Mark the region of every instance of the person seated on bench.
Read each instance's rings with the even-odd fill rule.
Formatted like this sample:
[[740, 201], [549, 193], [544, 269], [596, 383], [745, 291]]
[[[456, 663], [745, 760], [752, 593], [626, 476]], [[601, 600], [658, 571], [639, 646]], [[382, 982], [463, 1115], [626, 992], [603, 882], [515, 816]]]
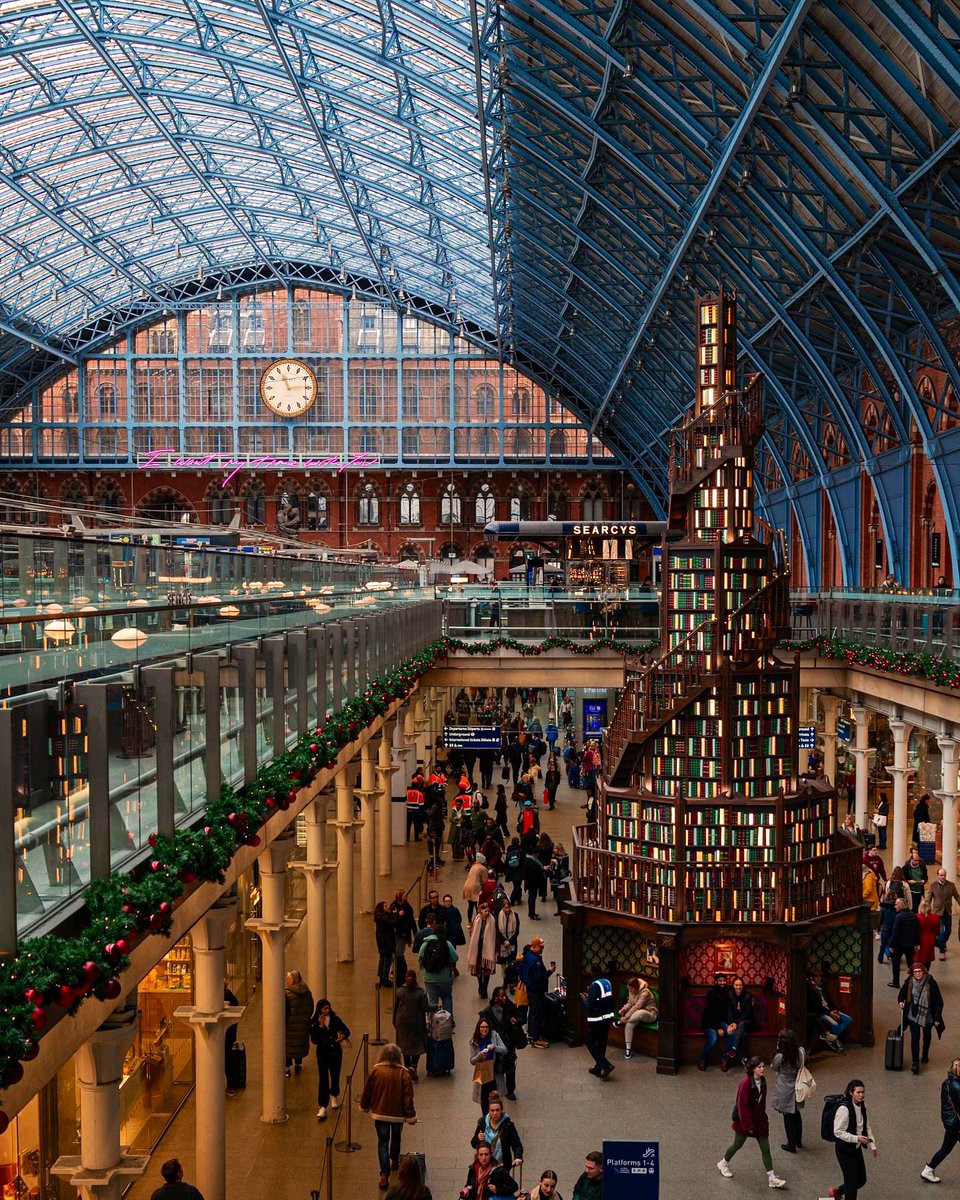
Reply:
[[658, 1011], [652, 991], [646, 982], [638, 977], [631, 977], [627, 983], [627, 1000], [619, 1010], [617, 1026], [624, 1025], [625, 1049], [624, 1056], [626, 1060], [632, 1058], [632, 1045], [635, 1028], [639, 1023], [652, 1024], [658, 1020]]
[[725, 1019], [727, 1043], [720, 1069], [726, 1071], [731, 1064], [745, 1057], [747, 1036], [755, 1021], [754, 1006], [754, 998], [747, 990], [743, 979], [738, 976], [733, 979], [727, 998], [727, 1009]]
[[697, 1063], [698, 1070], [705, 1071], [710, 1053], [719, 1040], [724, 1039], [724, 1055], [721, 1061], [721, 1067], [725, 1070], [726, 1055], [732, 1046], [732, 1037], [728, 1035], [726, 1017], [728, 1006], [729, 989], [725, 975], [719, 973], [714, 976], [714, 982], [704, 996], [704, 1006], [700, 1025], [706, 1039]]
[[807, 977], [807, 1006], [809, 1019], [816, 1024], [820, 1031], [820, 1037], [832, 1051], [839, 1053], [844, 1050], [840, 1038], [852, 1022], [852, 1017], [839, 1011], [830, 998], [824, 985], [822, 971], [811, 967]]

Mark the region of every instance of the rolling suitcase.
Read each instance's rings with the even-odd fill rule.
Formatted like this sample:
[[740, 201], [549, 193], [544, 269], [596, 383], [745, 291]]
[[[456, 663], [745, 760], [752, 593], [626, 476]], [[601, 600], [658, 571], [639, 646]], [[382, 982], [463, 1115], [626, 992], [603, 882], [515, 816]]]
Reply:
[[448, 1075], [455, 1069], [455, 1057], [454, 1044], [451, 1039], [440, 1040], [428, 1036], [427, 1043], [427, 1072], [428, 1076]]
[[232, 1091], [246, 1088], [247, 1066], [245, 1044], [241, 1042], [235, 1042], [230, 1048], [227, 1057], [227, 1075], [228, 1089]]
[[547, 1042], [558, 1042], [564, 1039], [566, 1028], [566, 998], [555, 990], [545, 994], [544, 1001], [541, 1035]]
[[903, 1067], [903, 1024], [901, 1020], [901, 1026], [888, 1032], [885, 1042], [885, 1069], [892, 1071], [901, 1071]]

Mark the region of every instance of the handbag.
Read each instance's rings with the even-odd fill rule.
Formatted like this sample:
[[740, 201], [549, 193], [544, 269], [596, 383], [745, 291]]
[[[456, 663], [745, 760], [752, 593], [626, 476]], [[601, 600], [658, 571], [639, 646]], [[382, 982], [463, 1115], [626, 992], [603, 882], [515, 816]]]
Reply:
[[872, 819], [875, 826], [879, 828], [882, 828], [886, 826], [888, 821], [888, 816], [877, 813], [874, 813]]
[[545, 806], [549, 806], [549, 792], [547, 788], [544, 788], [542, 797], [542, 801]]
[[795, 1089], [797, 1103], [802, 1106], [807, 1099], [811, 1099], [816, 1094], [817, 1088], [816, 1080], [805, 1064], [805, 1056], [801, 1048], [801, 1064], [797, 1074]]
[[488, 1083], [494, 1079], [495, 1069], [493, 1059], [485, 1059], [474, 1064], [474, 1071], [473, 1082], [481, 1084]]
[[510, 779], [511, 771], [509, 765], [504, 765], [501, 772], [501, 776], [502, 780], [507, 781]]

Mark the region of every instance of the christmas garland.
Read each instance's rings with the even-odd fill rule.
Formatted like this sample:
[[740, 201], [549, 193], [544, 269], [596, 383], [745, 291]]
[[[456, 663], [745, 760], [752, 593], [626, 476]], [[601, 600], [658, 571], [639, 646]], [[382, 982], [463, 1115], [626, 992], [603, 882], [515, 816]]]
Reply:
[[836, 638], [818, 637], [804, 641], [790, 641], [782, 643], [783, 648], [805, 654], [812, 654], [832, 660], [844, 661], [848, 664], [867, 667], [883, 672], [926, 679], [938, 686], [960, 690], [960, 664], [924, 653], [894, 651]]
[[551, 636], [539, 643], [530, 645], [509, 637], [499, 637], [490, 641], [470, 642], [461, 639], [445, 638], [446, 651], [465, 653], [470, 656], [490, 656], [503, 650], [516, 652], [525, 657], [535, 657], [552, 650], [563, 650], [575, 656], [590, 656], [604, 649], [611, 649], [624, 656], [643, 654], [657, 643], [653, 642], [640, 646], [607, 636], [584, 642], [577, 642], [567, 637]]
[[[419, 679], [441, 658], [454, 651], [487, 656], [506, 649], [530, 658], [557, 649], [582, 657], [609, 648], [625, 656], [648, 650], [608, 636], [583, 643], [555, 635], [531, 646], [510, 637], [476, 643], [442, 637], [377, 681], [311, 733], [302, 737], [294, 748], [265, 764], [241, 795], [225, 784], [218, 799], [207, 803], [201, 828], [176, 832], [172, 837], [149, 836], [153, 855], [146, 869], [134, 876], [121, 871], [90, 883], [84, 891], [85, 907], [79, 918], [84, 927], [71, 936], [47, 935], [26, 940], [20, 953], [0, 967], [0, 1088], [12, 1087], [24, 1077], [23, 1063], [35, 1059], [40, 1051], [39, 1038], [52, 1015], [75, 1015], [86, 997], [115, 1000], [123, 991], [119, 978], [128, 966], [130, 952], [141, 939], [152, 934], [170, 936], [176, 899], [194, 882], [223, 882], [226, 870], [239, 847], [260, 845], [258, 830], [276, 809], [287, 810], [302, 789], [323, 769], [332, 769], [341, 750], [395, 701], [410, 695]], [[0, 1110], [0, 1135], [6, 1130], [10, 1119]]]

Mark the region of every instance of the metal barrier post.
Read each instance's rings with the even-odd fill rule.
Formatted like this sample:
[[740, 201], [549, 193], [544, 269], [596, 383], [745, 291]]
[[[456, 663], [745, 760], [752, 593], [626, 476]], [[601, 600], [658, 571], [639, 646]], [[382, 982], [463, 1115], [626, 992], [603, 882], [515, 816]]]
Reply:
[[364, 1035], [363, 1044], [363, 1081], [365, 1087], [369, 1074], [369, 1045], [371, 1044], [368, 1035]]
[[377, 1046], [386, 1045], [386, 1041], [381, 1034], [381, 985], [378, 981], [375, 985], [375, 1037], [370, 1040], [370, 1044]]
[[352, 1140], [352, 1072], [346, 1081], [345, 1103], [347, 1123], [345, 1139], [335, 1145], [336, 1150], [345, 1153], [351, 1153], [360, 1149], [362, 1145]]
[[326, 1139], [326, 1160], [327, 1170], [325, 1182], [326, 1182], [326, 1200], [333, 1200], [333, 1172], [332, 1168], [333, 1164], [332, 1156], [333, 1144], [333, 1137], [329, 1135]]

